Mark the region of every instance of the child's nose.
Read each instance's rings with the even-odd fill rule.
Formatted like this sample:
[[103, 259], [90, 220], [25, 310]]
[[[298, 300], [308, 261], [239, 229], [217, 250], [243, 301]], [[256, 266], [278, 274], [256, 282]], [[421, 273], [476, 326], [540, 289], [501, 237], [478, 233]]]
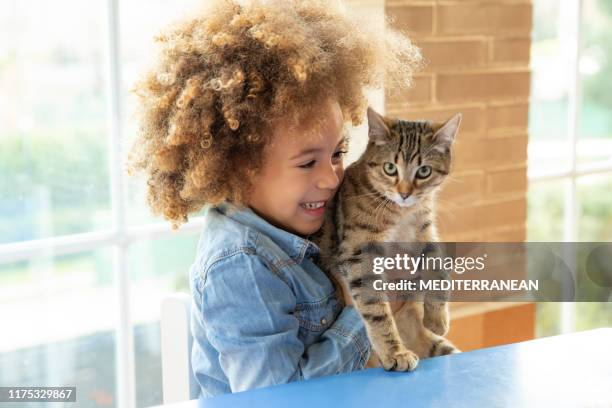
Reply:
[[336, 189], [340, 182], [340, 179], [335, 167], [331, 165], [321, 166], [321, 170], [318, 179], [317, 183], [317, 187], [321, 189]]

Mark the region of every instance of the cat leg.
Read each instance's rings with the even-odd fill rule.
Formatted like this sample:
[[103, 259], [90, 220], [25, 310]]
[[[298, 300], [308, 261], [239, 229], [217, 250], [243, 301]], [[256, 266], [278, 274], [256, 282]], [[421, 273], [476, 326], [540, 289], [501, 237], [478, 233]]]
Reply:
[[418, 355], [405, 347], [403, 343], [392, 315], [390, 305], [386, 302], [365, 305], [354, 299], [355, 305], [361, 312], [371, 343], [384, 369], [390, 371], [411, 371], [415, 369], [418, 364]]
[[355, 307], [362, 316], [372, 346], [385, 370], [392, 371], [411, 371], [415, 369], [418, 363], [418, 355], [404, 346], [396, 325], [389, 303], [378, 299], [366, 298], [368, 291], [364, 286], [371, 283], [371, 279], [360, 278], [361, 268], [354, 264], [349, 275], [349, 288]]
[[[437, 335], [444, 336], [448, 333], [450, 324], [450, 316], [447, 300], [450, 294], [449, 290], [441, 290], [439, 291], [429, 291], [425, 292], [423, 304], [423, 325]], [[439, 270], [437, 271], [433, 271], [434, 279], [449, 279], [448, 272]], [[425, 275], [430, 275], [430, 273], [426, 271]]]
[[[390, 371], [413, 371], [418, 364], [418, 356], [413, 352], [405, 347], [398, 332], [389, 303], [384, 301], [377, 296], [373, 296], [373, 283], [378, 278], [362, 268], [363, 262], [363, 254], [359, 244], [348, 239], [343, 239], [338, 250], [338, 256], [336, 266], [330, 269], [337, 271], [337, 276], [349, 293], [355, 307], [363, 319], [367, 334], [373, 349], [384, 369]], [[385, 242], [379, 237], [369, 237], [363, 242]]]
[[[426, 293], [423, 308], [423, 325], [437, 335], [443, 336], [448, 333], [450, 322], [447, 300], [449, 299], [449, 291], [439, 291], [435, 293]], [[418, 233], [417, 238], [418, 242], [426, 243], [423, 249], [423, 255], [440, 258], [444, 255], [438, 243], [438, 235], [435, 223], [429, 221], [426, 228], [421, 227]], [[450, 274], [447, 270], [436, 270], [422, 271], [424, 279], [449, 279]]]
[[421, 358], [426, 358], [456, 353], [461, 352], [454, 344], [447, 339], [432, 332], [423, 326], [423, 302], [408, 302], [394, 314], [399, 333], [406, 347], [412, 350]]
[[424, 310], [423, 325], [437, 335], [443, 336], [447, 334], [449, 330], [449, 325], [450, 317], [447, 302], [441, 301], [441, 302], [426, 298], [423, 305]]
[[428, 357], [434, 357], [458, 353], [462, 353], [451, 341], [446, 338], [442, 336], [438, 336], [430, 332], [432, 336], [430, 343], [431, 344], [428, 353]]
[[[424, 293], [423, 312], [423, 325], [437, 335], [444, 336], [448, 333], [450, 322], [450, 318], [447, 301], [450, 295], [450, 290], [441, 290], [439, 291], [428, 291]], [[443, 269], [422, 270], [422, 278], [426, 280], [446, 280], [450, 279], [450, 272]], [[425, 247], [423, 251], [425, 256], [433, 255], [434, 258], [442, 258], [443, 254], [438, 244], [429, 242]]]

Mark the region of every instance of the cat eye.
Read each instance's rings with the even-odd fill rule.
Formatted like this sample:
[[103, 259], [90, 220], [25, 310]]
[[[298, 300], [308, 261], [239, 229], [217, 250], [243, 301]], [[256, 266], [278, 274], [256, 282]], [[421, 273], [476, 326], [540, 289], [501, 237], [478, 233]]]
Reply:
[[383, 166], [383, 169], [386, 174], [390, 176], [395, 176], [393, 175], [397, 174], [397, 168], [395, 164], [390, 162], [385, 162]]
[[430, 176], [432, 171], [432, 168], [429, 166], [422, 166], [417, 169], [416, 176], [417, 178], [424, 179]]

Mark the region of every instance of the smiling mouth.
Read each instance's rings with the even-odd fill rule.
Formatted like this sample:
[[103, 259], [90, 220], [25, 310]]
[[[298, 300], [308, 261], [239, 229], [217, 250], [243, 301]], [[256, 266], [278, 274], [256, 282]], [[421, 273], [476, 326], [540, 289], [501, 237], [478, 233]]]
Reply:
[[317, 202], [301, 203], [300, 206], [302, 207], [309, 210], [315, 210], [324, 207], [326, 203], [326, 201], [315, 201]]

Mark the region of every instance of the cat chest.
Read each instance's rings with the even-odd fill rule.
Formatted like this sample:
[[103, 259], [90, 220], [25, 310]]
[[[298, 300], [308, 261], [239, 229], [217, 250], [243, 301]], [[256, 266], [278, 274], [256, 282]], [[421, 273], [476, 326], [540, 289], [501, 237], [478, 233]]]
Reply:
[[400, 221], [391, 228], [387, 233], [386, 242], [413, 242], [417, 241], [418, 237], [418, 229], [416, 225], [416, 221], [412, 215], [406, 219]]

